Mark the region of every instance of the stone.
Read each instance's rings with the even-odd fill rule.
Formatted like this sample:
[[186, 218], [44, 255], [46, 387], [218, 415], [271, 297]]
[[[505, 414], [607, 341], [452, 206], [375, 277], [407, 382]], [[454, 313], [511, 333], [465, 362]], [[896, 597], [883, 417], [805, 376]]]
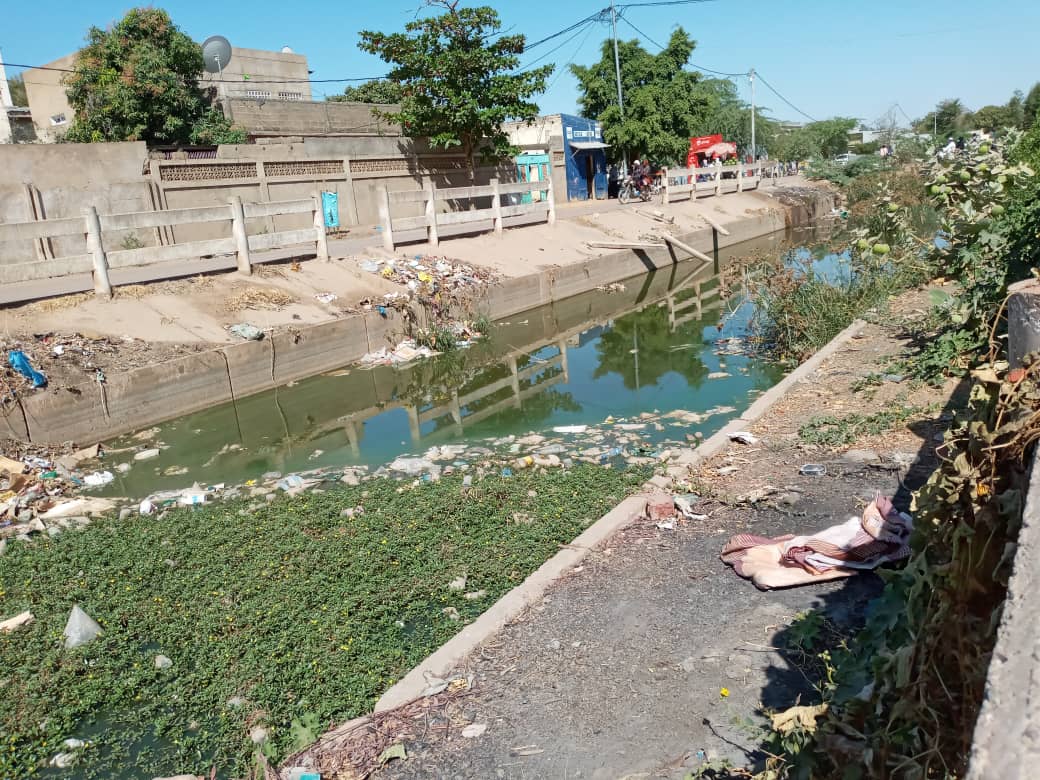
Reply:
[[358, 476], [352, 472], [344, 474], [341, 478], [341, 482], [349, 486], [356, 486], [360, 485], [360, 480]]
[[460, 615], [457, 609], [453, 607], [445, 607], [442, 611], [449, 619], [453, 621], [457, 621], [460, 619]]
[[268, 732], [266, 728], [262, 726], [256, 726], [250, 729], [249, 735], [252, 742], [257, 745], [260, 745], [267, 741], [268, 737]]
[[793, 492], [789, 492], [781, 495], [777, 500], [779, 504], [790, 507], [794, 506], [800, 502], [802, 497], [800, 494]]
[[270, 503], [271, 502], [275, 501], [277, 497], [274, 493], [266, 493], [264, 496], [265, 500]]
[[226, 701], [226, 706], [230, 708], [239, 708], [245, 706], [246, 700], [244, 697], [236, 695], [236, 696], [231, 697]]
[[161, 670], [170, 669], [173, 665], [173, 661], [168, 657], [161, 654], [155, 655], [154, 663], [156, 668]]
[[465, 589], [467, 581], [467, 577], [463, 575], [458, 577], [450, 582], [448, 586], [449, 590], [454, 591], [461, 591]]
[[118, 517], [119, 521], [124, 521], [130, 518], [133, 514], [133, 510], [129, 507], [123, 507], [120, 511]]
[[477, 738], [483, 735], [487, 729], [487, 724], [470, 724], [462, 729], [461, 734], [464, 738]]
[[669, 495], [656, 495], [648, 499], [646, 509], [648, 518], [652, 522], [657, 522], [670, 519], [675, 517], [676, 512], [673, 498]]
[[486, 590], [479, 590], [477, 591], [467, 592], [464, 596], [465, 599], [471, 601], [478, 600], [484, 598], [487, 594]]
[[57, 754], [49, 760], [49, 764], [50, 766], [63, 769], [71, 766], [75, 763], [78, 756], [76, 753], [67, 752], [63, 752]]
[[70, 750], [73, 750], [85, 747], [88, 744], [83, 740], [75, 738], [67, 738], [62, 743], [64, 747]]

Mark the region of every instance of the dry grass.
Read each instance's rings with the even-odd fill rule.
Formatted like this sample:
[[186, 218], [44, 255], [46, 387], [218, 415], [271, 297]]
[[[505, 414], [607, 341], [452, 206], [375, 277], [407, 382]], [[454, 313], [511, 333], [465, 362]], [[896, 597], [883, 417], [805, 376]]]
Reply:
[[224, 300], [224, 309], [228, 312], [235, 312], [249, 309], [278, 310], [297, 301], [296, 297], [282, 290], [262, 287], [246, 287], [235, 290]]
[[33, 312], [50, 313], [75, 308], [84, 303], [94, 298], [93, 293], [78, 293], [67, 295], [43, 300], [30, 303], [24, 308], [28, 311]]

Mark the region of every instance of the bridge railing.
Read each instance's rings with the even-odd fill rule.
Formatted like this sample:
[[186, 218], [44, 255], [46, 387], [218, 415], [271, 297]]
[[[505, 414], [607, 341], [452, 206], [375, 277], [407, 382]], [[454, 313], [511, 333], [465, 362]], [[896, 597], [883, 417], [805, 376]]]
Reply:
[[759, 161], [754, 163], [743, 163], [731, 165], [677, 168], [666, 168], [663, 173], [665, 194], [664, 199], [666, 203], [698, 197], [702, 194], [713, 195], [721, 195], [727, 192], [739, 192], [758, 188], [761, 179], [763, 167], [770, 164]]

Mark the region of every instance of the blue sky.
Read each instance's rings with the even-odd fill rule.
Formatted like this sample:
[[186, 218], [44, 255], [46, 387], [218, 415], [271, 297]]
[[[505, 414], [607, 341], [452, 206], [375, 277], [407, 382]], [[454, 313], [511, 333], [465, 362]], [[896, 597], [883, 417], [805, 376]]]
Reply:
[[[716, 0], [684, 6], [630, 8], [625, 15], [649, 38], [663, 43], [675, 25], [682, 25], [699, 42], [691, 62], [720, 71], [745, 72], [752, 66], [796, 107], [815, 119], [835, 115], [854, 116], [872, 122], [897, 103], [915, 119], [928, 111], [939, 99], [958, 95], [970, 107], [1005, 102], [1015, 88], [1027, 90], [1040, 76], [1036, 37], [1040, 24], [1040, 4], [1032, 0], [1010, 0], [982, 5], [964, 0], [878, 0], [856, 4], [846, 0]], [[422, 0], [315, 0], [292, 4], [281, 0], [180, 0], [160, 4], [186, 32], [198, 40], [219, 32], [238, 46], [276, 50], [286, 45], [307, 56], [316, 80], [381, 75], [385, 67], [378, 59], [357, 50], [358, 29], [396, 31], [414, 16]], [[7, 63], [43, 64], [79, 47], [90, 24], [103, 26], [120, 17], [132, 4], [115, 0], [38, 0], [7, 4], [0, 27], [0, 48]], [[605, 6], [606, 0], [491, 0], [505, 23], [534, 41], [560, 30]], [[563, 71], [568, 62], [590, 63], [610, 29], [600, 24], [567, 43], [550, 58]], [[539, 101], [544, 113], [575, 110], [576, 84], [571, 74], [557, 72], [547, 93]], [[805, 119], [760, 84], [757, 101], [782, 119]], [[523, 59], [528, 62], [567, 40], [568, 35], [533, 51]], [[342, 91], [342, 84], [315, 84], [315, 95]], [[640, 37], [632, 27], [620, 22], [618, 34], [626, 38]], [[747, 79], [740, 79], [742, 94], [748, 95]]]

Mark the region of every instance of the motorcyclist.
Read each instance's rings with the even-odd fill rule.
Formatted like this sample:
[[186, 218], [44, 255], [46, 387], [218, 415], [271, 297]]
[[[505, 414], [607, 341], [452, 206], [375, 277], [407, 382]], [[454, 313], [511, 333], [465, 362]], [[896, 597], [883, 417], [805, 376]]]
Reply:
[[630, 174], [634, 185], [641, 194], [650, 187], [650, 168], [648, 160], [635, 159], [632, 165]]

